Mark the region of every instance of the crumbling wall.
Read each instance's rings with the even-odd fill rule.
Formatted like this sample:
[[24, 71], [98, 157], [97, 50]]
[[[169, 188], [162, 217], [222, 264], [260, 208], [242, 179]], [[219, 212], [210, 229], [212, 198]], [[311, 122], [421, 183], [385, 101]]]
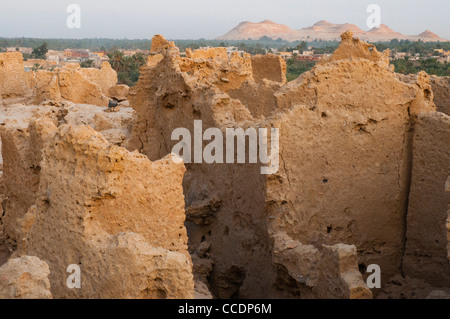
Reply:
[[319, 264], [320, 272], [318, 284], [315, 290], [319, 298], [328, 299], [372, 299], [372, 293], [363, 280], [358, 268], [358, 259], [356, 246], [352, 245], [337, 244], [333, 246], [322, 245], [322, 257]]
[[3, 204], [6, 211], [2, 219], [4, 237], [7, 243], [14, 248], [21, 239], [20, 221], [29, 209], [35, 203], [40, 177], [40, 172], [41, 168], [40, 163], [42, 158], [41, 153], [42, 147], [55, 133], [53, 120], [49, 118], [40, 119], [36, 120], [31, 117], [19, 122], [9, 119], [1, 129], [2, 146], [4, 183], [6, 191], [5, 194], [6, 198]]
[[215, 85], [225, 92], [231, 90], [240, 88], [243, 83], [252, 78], [252, 62], [250, 54], [246, 53], [241, 57], [238, 52], [232, 52], [229, 58], [225, 48], [212, 48], [195, 50], [186, 49], [186, 58], [182, 58], [179, 65], [181, 72], [187, 72], [187, 74], [194, 77], [199, 81], [207, 85]]
[[[161, 45], [142, 69], [139, 83], [129, 93], [138, 117], [131, 149], [138, 148], [152, 160], [168, 154], [178, 141], [172, 141], [171, 134], [175, 128], [185, 128], [193, 134], [193, 121], [202, 119], [203, 129], [217, 127], [224, 131], [226, 127], [276, 127], [280, 129], [280, 171], [272, 175], [262, 177], [259, 164], [188, 164], [184, 184], [190, 251], [194, 253], [205, 241], [209, 247], [208, 257], [214, 264], [208, 283], [215, 295], [222, 298], [237, 297], [286, 297], [314, 295], [314, 284], [307, 286], [302, 279], [294, 278], [274, 248], [274, 236], [281, 231], [301, 245], [321, 251], [323, 245], [356, 245], [360, 269], [373, 263], [381, 265], [383, 281], [401, 270], [411, 161], [411, 134], [416, 113], [435, 111], [427, 76], [421, 74], [406, 84], [388, 66], [385, 53], [378, 53], [370, 46], [345, 34], [341, 50], [327, 62], [323, 62], [291, 83], [279, 87], [260, 112], [257, 108], [257, 99], [244, 96], [244, 87], [254, 87], [254, 97], [258, 92], [251, 75], [244, 82], [234, 81], [236, 89], [230, 89], [218, 81], [222, 71], [213, 67], [225, 59], [223, 52], [211, 50], [200, 59], [179, 57], [178, 49], [172, 44]], [[266, 90], [265, 95], [270, 95], [277, 84]]]
[[256, 83], [260, 83], [264, 79], [276, 82], [282, 83], [282, 84], [286, 83], [286, 63], [282, 57], [272, 54], [268, 54], [266, 55], [258, 55], [252, 56], [251, 60], [253, 77]]
[[89, 81], [94, 83], [99, 86], [101, 91], [104, 96], [109, 96], [109, 89], [117, 84], [118, 79], [116, 71], [112, 69], [111, 65], [107, 62], [103, 62], [100, 69], [94, 68], [80, 68], [79, 70]]
[[448, 216], [448, 206], [450, 202], [450, 194], [445, 192], [445, 184], [450, 171], [450, 116], [437, 112], [429, 114], [419, 114], [415, 129], [413, 147], [413, 156], [411, 189], [409, 197], [409, 205], [406, 226], [406, 250], [403, 265], [404, 272], [411, 277], [422, 279], [435, 287], [450, 286], [450, 265], [447, 252], [448, 238], [447, 220]]
[[61, 93], [59, 85], [58, 75], [54, 72], [46, 70], [39, 70], [35, 72], [34, 83], [34, 100], [35, 104], [40, 104], [41, 102], [49, 100], [57, 102], [61, 101], [62, 99]]
[[283, 85], [282, 83], [271, 81], [264, 79], [258, 84], [252, 81], [247, 81], [241, 85], [241, 87], [235, 90], [228, 91], [228, 93], [231, 98], [239, 100], [249, 111], [254, 118], [258, 118], [262, 120], [275, 112], [278, 108], [277, 101], [275, 94]]
[[4, 105], [23, 102], [30, 97], [32, 92], [28, 84], [25, 70], [23, 64], [23, 58], [21, 52], [9, 52], [5, 53], [0, 53], [0, 105]]
[[[227, 164], [199, 165], [185, 164], [188, 169], [183, 182], [185, 195], [188, 235], [190, 240], [189, 249], [193, 254], [201, 245], [211, 244], [207, 257], [195, 257], [199, 262], [195, 268], [200, 272], [199, 277], [209, 277], [208, 284], [213, 284], [215, 297], [228, 298], [234, 296], [266, 296], [271, 290], [271, 281], [260, 281], [260, 278], [274, 277], [269, 249], [270, 244], [265, 227], [266, 220], [262, 214], [264, 190], [258, 165], [237, 165]], [[131, 103], [139, 118], [134, 128], [136, 145], [126, 147], [130, 149], [139, 149], [152, 160], [168, 153], [177, 142], [170, 139], [173, 129], [183, 127], [193, 132], [194, 119], [202, 119], [203, 129], [210, 127], [223, 127], [227, 123], [234, 125], [251, 119], [249, 112], [239, 101], [232, 99], [214, 85], [204, 85], [204, 78], [192, 76], [180, 70], [179, 50], [173, 46], [167, 46], [154, 55], [149, 64], [141, 69], [141, 74], [138, 84], [130, 91]], [[233, 184], [238, 185], [244, 190], [252, 191], [243, 197], [241, 191], [233, 191]], [[214, 268], [210, 270], [210, 258], [214, 260]]]
[[87, 125], [99, 132], [112, 144], [119, 146], [126, 144], [131, 135], [133, 120], [135, 113], [132, 108], [125, 107], [121, 107], [115, 112], [105, 112], [105, 108], [82, 104], [76, 105], [69, 105], [62, 110], [66, 114], [63, 119], [65, 123], [75, 126]]
[[[19, 244], [18, 253], [37, 256], [48, 263], [50, 270], [50, 282], [53, 295], [57, 298], [75, 297], [92, 298], [145, 298], [150, 297], [191, 298], [193, 294], [192, 264], [187, 249], [187, 239], [184, 224], [184, 203], [181, 184], [184, 172], [183, 164], [174, 162], [170, 156], [157, 162], [151, 162], [144, 156], [138, 153], [131, 153], [122, 148], [110, 145], [101, 134], [89, 128], [63, 125], [57, 131], [53, 139], [44, 146], [42, 155], [40, 180], [35, 205], [31, 206], [21, 223], [23, 241]], [[81, 289], [70, 289], [65, 285], [68, 275], [65, 269], [71, 264], [81, 265], [83, 284]]]
[[377, 50], [375, 45], [365, 42], [353, 37], [353, 32], [349, 30], [341, 35], [341, 42], [339, 46], [328, 59], [324, 59], [319, 63], [326, 63], [339, 60], [346, 59], [350, 57], [355, 58], [360, 58], [371, 61], [379, 65], [388, 68], [390, 63], [389, 60], [389, 50], [387, 50], [380, 52]]
[[78, 65], [73, 66], [69, 65], [58, 71], [58, 76], [61, 95], [64, 99], [68, 100], [74, 103], [86, 104], [90, 104], [102, 106], [107, 106], [108, 102], [108, 98], [104, 95], [100, 86], [93, 82], [81, 72], [81, 67]]
[[37, 70], [32, 77], [33, 72], [25, 72], [23, 64], [23, 58], [20, 52], [0, 53], [0, 105], [6, 105], [18, 103], [24, 103], [39, 104], [45, 101], [59, 102], [62, 100], [68, 100], [75, 103], [82, 103], [103, 106], [107, 106], [108, 102], [109, 89], [117, 84], [117, 74], [111, 67], [107, 61], [102, 64], [101, 69], [91, 68], [81, 68], [78, 64], [74, 65], [70, 65], [50, 71], [46, 70]]
[[33, 96], [32, 103], [36, 104], [40, 104], [46, 101], [59, 102], [66, 100], [74, 103], [95, 105], [100, 106], [108, 106], [109, 89], [115, 86], [117, 82], [117, 74], [111, 67], [108, 62], [103, 62], [101, 69], [93, 68], [82, 68], [77, 64], [70, 64], [52, 71], [44, 70], [38, 70], [35, 74], [33, 82]]
[[[360, 265], [367, 266], [373, 263], [382, 266], [384, 280], [400, 270], [403, 249], [409, 170], [409, 134], [413, 112], [411, 106], [420, 90], [420, 86], [407, 84], [397, 80], [394, 74], [383, 65], [364, 59], [343, 59], [320, 65], [276, 92], [279, 107], [287, 110], [273, 126], [280, 128], [280, 172], [268, 181], [267, 189], [269, 214], [274, 217], [270, 225], [273, 232], [282, 231], [304, 244], [353, 244], [358, 248]], [[433, 104], [429, 101], [421, 105], [423, 111], [433, 110]]]
[[450, 77], [437, 77], [433, 76], [431, 79], [431, 84], [434, 95], [434, 101], [437, 107], [437, 111], [450, 115]]

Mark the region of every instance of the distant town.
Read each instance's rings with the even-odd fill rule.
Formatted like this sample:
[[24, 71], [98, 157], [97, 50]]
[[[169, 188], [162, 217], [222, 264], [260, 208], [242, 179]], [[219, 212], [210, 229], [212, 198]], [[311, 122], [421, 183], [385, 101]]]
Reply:
[[[11, 46], [0, 47], [0, 52], [21, 52], [24, 58], [24, 66], [26, 71], [34, 71], [42, 69], [49, 70], [69, 64], [77, 63], [84, 67], [92, 67], [99, 68], [104, 61], [109, 62], [118, 73], [119, 82], [132, 86], [137, 82], [139, 75], [139, 68], [146, 63], [147, 57], [150, 53], [149, 42], [128, 40], [124, 45], [129, 48], [121, 48], [114, 42], [101, 47], [102, 41], [100, 39], [96, 48], [74, 48], [56, 49], [52, 47], [62, 47], [64, 40], [51, 40], [50, 45], [42, 39], [41, 45], [37, 46]], [[294, 80], [302, 73], [309, 70], [321, 59], [330, 55], [338, 45], [338, 41], [290, 42], [281, 39], [275, 40], [263, 36], [260, 40], [236, 41], [198, 40], [180, 40], [175, 42], [184, 56], [183, 50], [187, 48], [198, 49], [204, 49], [212, 47], [226, 47], [229, 54], [233, 52], [256, 54], [273, 54], [281, 56], [287, 63], [287, 75], [288, 81]], [[423, 70], [432, 75], [445, 76], [450, 76], [450, 43], [399, 40], [392, 41], [375, 43], [378, 50], [390, 49], [390, 59], [397, 72], [406, 74], [413, 73]], [[3, 39], [0, 43], [11, 44], [15, 39]], [[33, 44], [39, 43], [39, 39], [32, 39]]]

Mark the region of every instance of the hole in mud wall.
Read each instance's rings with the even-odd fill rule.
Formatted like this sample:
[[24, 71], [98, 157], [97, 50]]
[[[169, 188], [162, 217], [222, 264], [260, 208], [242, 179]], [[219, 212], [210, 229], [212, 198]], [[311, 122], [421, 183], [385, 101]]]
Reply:
[[367, 270], [367, 266], [363, 263], [361, 263], [357, 266], [359, 267], [359, 271], [364, 274], [365, 274]]

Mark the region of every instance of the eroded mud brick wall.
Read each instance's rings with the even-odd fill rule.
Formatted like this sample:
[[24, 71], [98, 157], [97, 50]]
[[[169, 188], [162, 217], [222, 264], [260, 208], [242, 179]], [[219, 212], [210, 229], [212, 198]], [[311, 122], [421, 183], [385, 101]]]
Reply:
[[[384, 54], [378, 54], [378, 60], [358, 57], [367, 44], [344, 37], [337, 56], [320, 64], [298, 79], [286, 85], [276, 93], [279, 107], [288, 110], [275, 125], [280, 127], [280, 149], [281, 167], [279, 175], [268, 182], [267, 189], [269, 214], [274, 217], [271, 223], [271, 232], [284, 231], [292, 238], [306, 244], [332, 244], [343, 243], [356, 245], [359, 252], [359, 261], [363, 269], [371, 264], [380, 264], [384, 281], [400, 270], [403, 251], [408, 192], [411, 149], [410, 141], [414, 112], [433, 110], [432, 100], [423, 98], [421, 84], [408, 84], [398, 80], [395, 74], [388, 69]], [[374, 48], [371, 54], [377, 54]]]
[[8, 52], [6, 53], [0, 53], [0, 105], [9, 105], [17, 103], [35, 104], [39, 104], [47, 100], [58, 102], [63, 100], [67, 100], [77, 103], [83, 103], [104, 106], [108, 106], [109, 89], [117, 84], [117, 72], [113, 70], [108, 62], [104, 62], [100, 69], [92, 68], [82, 68], [78, 65], [70, 64], [60, 68], [56, 68], [54, 71], [42, 70], [25, 72], [23, 61], [23, 55], [19, 52]]
[[434, 100], [437, 107], [437, 111], [450, 115], [450, 77], [433, 77], [431, 80], [431, 84], [434, 95]]
[[[191, 298], [193, 294], [192, 262], [187, 251], [187, 239], [185, 226], [184, 201], [181, 184], [185, 169], [183, 164], [173, 162], [170, 157], [151, 163], [147, 157], [138, 153], [131, 153], [122, 148], [110, 145], [101, 134], [88, 127], [74, 127], [63, 125], [56, 130], [52, 139], [43, 147], [39, 184], [35, 202], [19, 222], [22, 240], [19, 244], [17, 253], [35, 256], [48, 263], [50, 270], [49, 278], [54, 298], [80, 297], [85, 298]], [[80, 265], [83, 285], [81, 289], [70, 289], [66, 286], [67, 274], [66, 270], [69, 264]]]
[[[186, 201], [187, 224], [190, 241], [190, 251], [195, 251], [202, 242], [212, 244], [209, 253], [213, 260], [214, 270], [211, 276], [216, 295], [225, 298], [240, 295], [264, 297], [271, 285], [259, 278], [274, 277], [272, 267], [265, 221], [262, 215], [264, 202], [264, 189], [258, 165], [197, 165], [185, 164], [188, 170], [183, 183]], [[222, 127], [227, 123], [235, 125], [246, 121], [252, 117], [239, 101], [233, 100], [216, 86], [234, 86], [243, 82], [241, 76], [231, 74], [240, 64], [232, 65], [233, 59], [221, 54], [225, 60], [180, 60], [178, 49], [170, 43], [160, 41], [160, 46], [149, 60], [149, 65], [143, 68], [138, 85], [130, 93], [132, 104], [138, 114], [139, 121], [135, 127], [136, 139], [135, 147], [141, 149], [151, 160], [169, 152], [177, 141], [170, 141], [173, 129], [180, 127], [193, 131], [194, 120], [202, 119], [204, 129], [211, 127]], [[229, 69], [230, 73], [212, 70], [221, 64], [224, 69]], [[192, 72], [197, 72], [199, 76], [189, 76], [188, 66], [192, 64]], [[245, 197], [237, 188], [248, 191]], [[223, 82], [220, 77], [226, 77], [231, 82]], [[202, 54], [215, 56], [211, 51]], [[219, 83], [211, 86], [211, 81]], [[199, 53], [192, 55], [198, 57]]]
[[187, 224], [192, 252], [204, 240], [211, 244], [210, 255], [214, 263], [209, 283], [218, 297], [263, 297], [296, 295], [306, 283], [286, 275], [286, 269], [272, 252], [273, 236], [280, 231], [299, 243], [312, 245], [320, 253], [322, 245], [355, 244], [361, 269], [374, 262], [382, 267], [383, 281], [400, 271], [405, 242], [405, 226], [411, 162], [411, 139], [416, 113], [435, 111], [427, 76], [422, 74], [406, 83], [389, 68], [388, 55], [345, 33], [341, 46], [333, 57], [304, 74], [297, 80], [283, 86], [278, 82], [263, 80], [271, 90], [262, 90], [273, 104], [258, 112], [256, 108], [258, 98], [243, 97], [244, 87], [252, 88], [256, 93], [261, 84], [255, 84], [254, 75], [227, 82], [231, 76], [223, 81], [232, 59], [220, 51], [194, 52], [181, 59], [177, 48], [160, 37], [136, 87], [131, 92], [133, 106], [138, 116], [133, 147], [140, 149], [151, 159], [160, 157], [170, 152], [176, 141], [171, 141], [172, 130], [181, 126], [193, 132], [193, 120], [202, 119], [204, 130], [209, 127], [280, 127], [280, 171], [266, 178], [259, 174], [257, 165], [241, 169], [237, 166], [198, 164], [187, 165], [188, 170], [184, 182], [187, 214], [200, 212], [208, 217], [198, 218]]
[[21, 102], [31, 96], [32, 91], [26, 74], [23, 65], [23, 55], [19, 52], [9, 52], [5, 53], [0, 53], [0, 105]]
[[406, 274], [414, 278], [420, 278], [437, 287], [450, 285], [450, 265], [447, 252], [448, 238], [447, 220], [448, 216], [448, 206], [450, 202], [450, 194], [445, 189], [447, 178], [450, 172], [450, 117], [442, 113], [420, 114], [415, 129], [413, 145], [413, 159], [411, 189], [409, 197], [409, 206], [407, 220], [406, 249], [403, 267]]

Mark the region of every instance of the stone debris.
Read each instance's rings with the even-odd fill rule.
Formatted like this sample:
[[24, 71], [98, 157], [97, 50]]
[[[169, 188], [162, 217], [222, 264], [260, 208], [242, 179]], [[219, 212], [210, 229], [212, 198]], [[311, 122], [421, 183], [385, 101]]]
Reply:
[[11, 259], [0, 267], [0, 299], [53, 299], [52, 295], [50, 291], [50, 285], [48, 277], [50, 273], [49, 266], [45, 262], [34, 256], [21, 256], [23, 257]]

